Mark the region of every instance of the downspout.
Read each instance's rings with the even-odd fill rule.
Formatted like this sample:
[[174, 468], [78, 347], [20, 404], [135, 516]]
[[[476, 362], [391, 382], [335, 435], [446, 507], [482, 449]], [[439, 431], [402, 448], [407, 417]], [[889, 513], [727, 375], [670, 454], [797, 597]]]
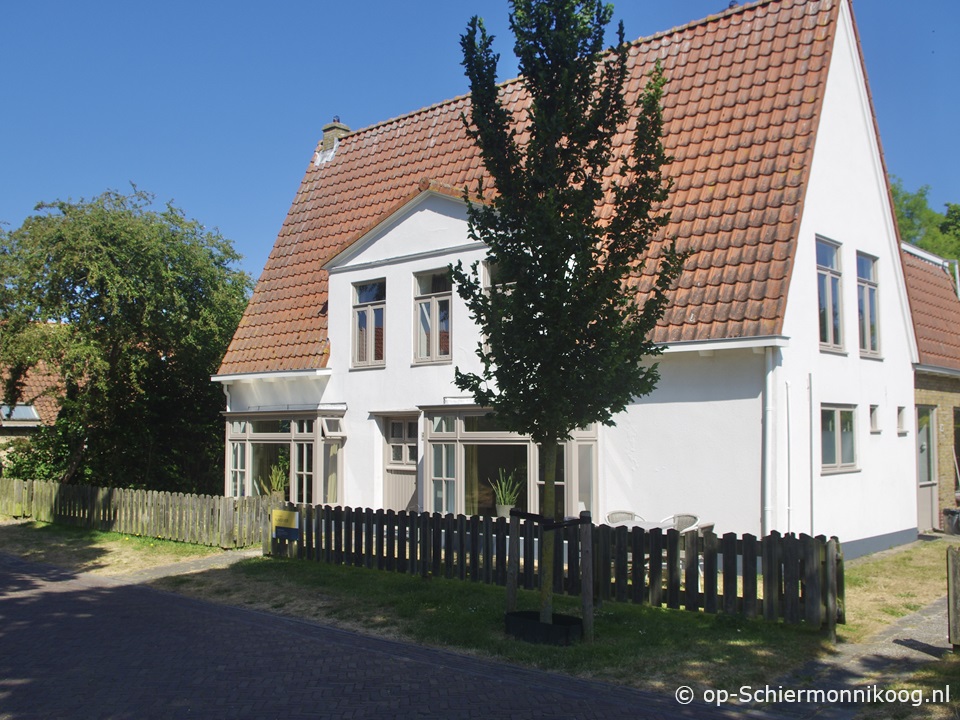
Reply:
[[815, 429], [814, 390], [813, 386], [812, 373], [808, 373], [808, 380], [809, 427], [810, 469], [809, 498], [810, 527], [809, 534], [814, 538], [814, 528], [815, 500], [814, 493], [817, 464], [815, 454]]
[[774, 380], [775, 357], [776, 347], [765, 347], [765, 370], [764, 401], [762, 425], [763, 436], [762, 445], [762, 486], [761, 490], [762, 498], [761, 534], [762, 538], [770, 533], [773, 523], [773, 508], [772, 500], [775, 469], [773, 448], [776, 435], [775, 431]]
[[791, 443], [792, 439], [791, 428], [790, 397], [790, 393], [791, 385], [790, 381], [785, 381], [785, 403], [786, 437], [786, 468], [787, 502], [787, 519], [786, 532], [790, 533], [792, 530], [792, 480], [791, 470], [792, 466], [791, 457]]

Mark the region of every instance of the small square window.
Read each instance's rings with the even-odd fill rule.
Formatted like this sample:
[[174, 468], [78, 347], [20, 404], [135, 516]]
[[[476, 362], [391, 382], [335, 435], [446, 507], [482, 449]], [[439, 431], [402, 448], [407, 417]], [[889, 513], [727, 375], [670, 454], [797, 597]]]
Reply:
[[344, 435], [340, 418], [323, 418], [322, 423], [323, 435], [326, 437], [343, 437]]
[[879, 433], [881, 429], [880, 427], [879, 414], [879, 406], [875, 405], [870, 405], [870, 429], [871, 433]]
[[451, 416], [438, 416], [433, 419], [432, 431], [435, 433], [450, 433], [454, 432], [454, 418]]
[[900, 405], [897, 409], [897, 430], [898, 434], [904, 435], [907, 433], [906, 422], [906, 408]]

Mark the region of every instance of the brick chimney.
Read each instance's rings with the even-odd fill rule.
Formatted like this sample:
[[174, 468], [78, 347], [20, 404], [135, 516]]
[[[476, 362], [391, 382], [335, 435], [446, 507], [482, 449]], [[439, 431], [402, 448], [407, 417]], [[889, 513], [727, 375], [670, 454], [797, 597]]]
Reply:
[[321, 152], [333, 150], [335, 145], [338, 140], [350, 132], [350, 128], [340, 122], [339, 116], [335, 116], [332, 122], [323, 127], [323, 137], [321, 143]]

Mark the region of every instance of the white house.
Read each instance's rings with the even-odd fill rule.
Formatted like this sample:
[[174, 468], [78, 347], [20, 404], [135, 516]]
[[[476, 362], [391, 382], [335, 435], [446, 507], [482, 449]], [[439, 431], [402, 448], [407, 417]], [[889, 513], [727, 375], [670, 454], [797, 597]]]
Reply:
[[[848, 556], [911, 540], [917, 529], [917, 476], [914, 439], [913, 365], [917, 355], [886, 174], [849, 0], [763, 0], [633, 43], [627, 101], [636, 97], [657, 58], [665, 70], [664, 127], [672, 187], [666, 236], [692, 254], [654, 339], [665, 344], [660, 385], [617, 417], [615, 427], [586, 427], [561, 447], [562, 500], [569, 515], [585, 508], [601, 518], [613, 510], [631, 510], [649, 519], [687, 511], [715, 524], [717, 533], [792, 531], [839, 536]], [[217, 377], [226, 392], [226, 494], [254, 494], [272, 466], [289, 467], [291, 501], [477, 514], [493, 512], [490, 482], [501, 468], [527, 479], [522, 505], [538, 510], [541, 448], [503, 428], [453, 385], [455, 367], [477, 369], [478, 332], [444, 273], [450, 263], [484, 261], [485, 247], [468, 239], [463, 188], [475, 188], [484, 168], [460, 121], [470, 99], [460, 97], [359, 131], [330, 123], [310, 164]], [[521, 81], [504, 84], [505, 99], [518, 110], [526, 102]]]

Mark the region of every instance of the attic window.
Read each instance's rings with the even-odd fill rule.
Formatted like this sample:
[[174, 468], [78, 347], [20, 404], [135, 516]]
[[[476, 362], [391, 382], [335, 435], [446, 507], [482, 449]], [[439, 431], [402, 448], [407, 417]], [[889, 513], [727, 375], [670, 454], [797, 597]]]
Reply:
[[24, 405], [16, 404], [12, 408], [8, 405], [0, 405], [0, 424], [9, 427], [34, 427], [40, 425], [41, 421], [36, 409], [33, 405]]

